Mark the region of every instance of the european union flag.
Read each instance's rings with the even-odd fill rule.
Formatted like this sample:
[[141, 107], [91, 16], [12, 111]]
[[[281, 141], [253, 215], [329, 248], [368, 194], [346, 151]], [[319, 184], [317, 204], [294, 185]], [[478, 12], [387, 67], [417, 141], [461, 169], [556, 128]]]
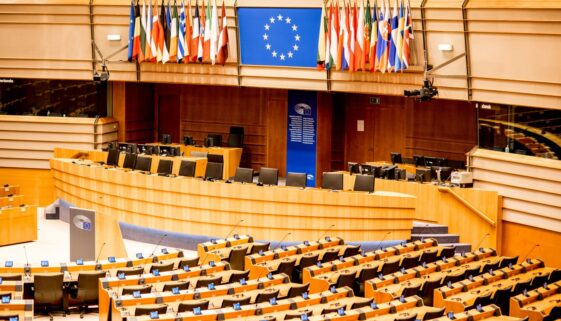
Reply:
[[248, 65], [263, 65], [305, 67], [316, 67], [317, 47], [321, 14], [321, 8], [238, 8], [238, 18], [240, 39], [241, 63]]

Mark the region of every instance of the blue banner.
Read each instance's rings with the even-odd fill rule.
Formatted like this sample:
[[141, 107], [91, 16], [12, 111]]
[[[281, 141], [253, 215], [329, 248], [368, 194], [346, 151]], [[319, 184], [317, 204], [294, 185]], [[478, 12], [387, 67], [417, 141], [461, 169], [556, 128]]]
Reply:
[[238, 18], [240, 41], [241, 63], [249, 65], [261, 65], [307, 67], [316, 67], [317, 49], [321, 9], [295, 8], [238, 8]]
[[314, 187], [316, 180], [316, 144], [317, 122], [317, 93], [309, 91], [302, 91], [288, 90], [288, 108], [287, 167], [287, 172], [293, 172], [306, 173], [307, 179], [307, 186]]

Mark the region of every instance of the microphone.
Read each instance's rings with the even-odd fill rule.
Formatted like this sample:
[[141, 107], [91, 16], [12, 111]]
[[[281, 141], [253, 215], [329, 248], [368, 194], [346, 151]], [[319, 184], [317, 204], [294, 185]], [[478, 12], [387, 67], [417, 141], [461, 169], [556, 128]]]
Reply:
[[535, 249], [535, 248], [540, 246], [540, 244], [535, 244], [527, 254], [524, 258], [523, 261], [526, 261], [529, 256]]
[[96, 265], [97, 264], [100, 256], [104, 247], [106, 244], [106, 242], [103, 242], [102, 246], [101, 246], [95, 261]]
[[320, 237], [319, 237], [317, 242], [318, 242], [328, 233], [331, 228], [335, 227], [335, 224], [331, 224], [333, 225], [330, 225]]
[[150, 256], [154, 256], [157, 249], [165, 238], [169, 235], [166, 234], [163, 234], [159, 241], [154, 248]]
[[226, 239], [230, 236], [233, 231], [243, 222], [245, 221], [242, 218], [231, 230], [227, 235], [225, 238]]
[[276, 245], [273, 249], [272, 251], [274, 252], [281, 244], [288, 236], [292, 234], [291, 232], [288, 232]]
[[28, 258], [26, 247], [25, 245], [23, 246], [26, 260], [26, 264], [24, 269], [24, 273], [29, 274], [30, 274], [30, 267], [29, 263]]
[[390, 236], [391, 232], [387, 232], [383, 238], [379, 243], [377, 247], [375, 248], [373, 252], [374, 252], [380, 248], [382, 244], [382, 243], [388, 236], [389, 234]]
[[486, 233], [481, 239], [475, 248], [475, 251], [480, 248], [480, 246], [487, 237], [490, 236], [490, 233]]

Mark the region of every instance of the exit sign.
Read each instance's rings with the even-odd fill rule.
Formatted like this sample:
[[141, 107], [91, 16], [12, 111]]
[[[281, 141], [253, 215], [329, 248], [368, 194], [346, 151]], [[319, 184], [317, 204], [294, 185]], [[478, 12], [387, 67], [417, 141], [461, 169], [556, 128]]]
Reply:
[[380, 103], [380, 98], [378, 97], [370, 97], [369, 102], [370, 100], [370, 104], [375, 105], [379, 105]]

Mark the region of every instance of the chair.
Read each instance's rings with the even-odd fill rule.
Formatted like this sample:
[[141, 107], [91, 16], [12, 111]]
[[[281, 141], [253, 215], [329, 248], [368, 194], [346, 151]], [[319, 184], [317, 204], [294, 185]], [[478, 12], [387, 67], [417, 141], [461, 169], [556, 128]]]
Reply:
[[322, 263], [325, 263], [333, 261], [339, 258], [339, 252], [335, 250], [335, 251], [327, 249], [323, 254], [321, 258]]
[[391, 258], [387, 260], [389, 261], [384, 262], [384, 263], [381, 270], [382, 275], [387, 275], [398, 271], [399, 270], [400, 260], [399, 258]]
[[106, 160], [106, 164], [112, 166], [118, 166], [118, 164], [120, 152], [118, 149], [109, 149], [108, 151], [108, 155]]
[[304, 173], [300, 173], [288, 172], [286, 179], [286, 186], [296, 187], [305, 188], [306, 186], [306, 174]]
[[230, 251], [228, 258], [223, 259], [223, 261], [225, 261], [229, 262], [232, 269], [239, 270], [244, 270], [244, 262], [245, 256], [247, 252], [247, 248], [245, 247], [233, 247]]
[[271, 289], [266, 289], [258, 294], [255, 301], [255, 304], [258, 304], [264, 302], [270, 302], [268, 301], [272, 298], [277, 298], [281, 290], [277, 289], [269, 288]]
[[375, 180], [374, 176], [372, 175], [355, 175], [355, 180], [353, 190], [356, 191], [374, 192]]
[[123, 164], [123, 168], [130, 169], [134, 169], [135, 167], [137, 156], [136, 154], [131, 153], [127, 153], [126, 152], [125, 157]]
[[207, 158], [208, 154], [208, 152], [194, 151], [190, 151], [190, 156], [192, 157], [196, 157]]
[[211, 162], [209, 161], [206, 168], [205, 175], [206, 178], [221, 180], [223, 176], [223, 163]]
[[70, 289], [69, 302], [72, 306], [76, 305], [80, 306], [80, 318], [83, 318], [84, 314], [87, 310], [89, 306], [98, 305], [99, 299], [99, 279], [105, 277], [106, 271], [93, 271], [91, 272], [80, 272], [78, 275], [78, 280], [77, 285]]
[[515, 284], [512, 295], [514, 296], [520, 294], [521, 292], [522, 294], [524, 290], [529, 290], [531, 282], [531, 280], [524, 280], [526, 281], [519, 282]]
[[[347, 307], [344, 305], [340, 305], [336, 307], [326, 308], [322, 309], [321, 314], [322, 315], [324, 315], [337, 312], [341, 308], [345, 309]], [[337, 302], [333, 304], [338, 304]]]
[[281, 273], [285, 273], [290, 278], [291, 275], [292, 277], [293, 270], [295, 266], [296, 262], [296, 258], [287, 258], [287, 260], [280, 263], [276, 272], [279, 274]]
[[366, 281], [375, 278], [378, 274], [378, 266], [369, 266], [371, 267], [366, 267], [362, 268], [357, 279], [355, 281], [354, 291], [356, 295], [364, 296], [364, 286]]
[[479, 305], [483, 306], [481, 307], [491, 304], [491, 292], [488, 292], [490, 293], [480, 296], [478, 296], [474, 301], [473, 305], [470, 307], [466, 307], [465, 309], [466, 311], [470, 309], [475, 308]]
[[64, 295], [64, 288], [63, 283], [64, 277], [62, 273], [56, 273], [52, 274], [34, 274], [34, 284], [32, 288], [33, 293], [35, 312], [42, 311], [47, 312], [51, 321], [54, 319], [50, 311], [63, 311], [63, 315], [65, 316]]
[[437, 311], [430, 311], [425, 313], [423, 317], [422, 321], [430, 320], [440, 318], [438, 317], [444, 316], [445, 311], [445, 307], [443, 307]]
[[204, 141], [204, 146], [207, 147], [221, 146], [222, 144], [222, 135], [220, 134], [214, 133], [212, 134], [208, 134]]
[[420, 295], [422, 298], [425, 306], [431, 306], [433, 305], [433, 301], [434, 291], [435, 289], [441, 286], [441, 279], [435, 279], [437, 280], [432, 280], [426, 281], [423, 285], [421, 290]]
[[519, 257], [517, 256], [513, 256], [515, 257], [503, 257], [500, 262], [499, 268], [502, 268], [507, 267], [511, 264], [513, 265], [517, 264], [518, 259]]
[[496, 271], [499, 269], [500, 261], [495, 261], [497, 262], [488, 263], [484, 264], [481, 270], [482, 272], [482, 274], [487, 273], [492, 270], [495, 271]]
[[198, 265], [199, 261], [199, 257], [197, 255], [197, 257], [190, 259], [183, 259], [179, 261], [178, 265], [178, 269], [184, 269], [184, 266], [194, 267]]
[[22, 275], [20, 274], [10, 274], [8, 275], [0, 275], [0, 278], [4, 281], [22, 281]]
[[[373, 302], [373, 298], [364, 298], [364, 299], [357, 302], [355, 302], [352, 304], [350, 309], [357, 309], [368, 306]], [[357, 297], [356, 299], [358, 299]]]
[[481, 267], [479, 266], [475, 266], [475, 267], [468, 269], [466, 269], [465, 274], [465, 278], [474, 277], [478, 275], [480, 275], [480, 271]]
[[509, 315], [510, 297], [511, 299], [512, 290], [513, 286], [509, 286], [509, 287], [502, 289], [500, 289], [496, 290], [492, 299], [492, 303], [496, 305], [501, 309], [501, 313], [504, 315]]
[[172, 271], [174, 266], [174, 262], [170, 262], [168, 263], [156, 263], [152, 264], [150, 268], [149, 273], [153, 273], [154, 270], [158, 270], [159, 272], [163, 272]]
[[160, 159], [158, 164], [157, 173], [157, 174], [162, 175], [169, 175], [172, 173], [173, 161], [170, 160]]
[[232, 272], [228, 281], [228, 283], [231, 283], [240, 282], [242, 278], [243, 279], [248, 280], [249, 278], [249, 274], [250, 270], [246, 270], [248, 271], [236, 271]]
[[550, 311], [549, 315], [543, 318], [543, 321], [551, 321], [561, 319], [561, 306], [554, 306]]
[[261, 167], [260, 170], [259, 175], [258, 182], [263, 184], [266, 185], [278, 185], [278, 174], [279, 170], [277, 168], [273, 168]]
[[173, 281], [167, 282], [165, 283], [162, 291], [166, 292], [167, 291], [171, 291], [175, 288], [177, 288], [180, 290], [187, 290], [189, 287], [189, 281], [187, 280], [180, 280], [178, 281]]
[[252, 183], [253, 181], [253, 174], [254, 172], [252, 168], [246, 168], [238, 167], [236, 170], [235, 175], [233, 179], [235, 182], [246, 183]]
[[315, 265], [318, 261], [319, 255], [319, 253], [309, 253], [313, 255], [303, 255], [300, 260], [300, 264], [294, 268], [292, 280], [294, 282], [301, 282], [302, 278], [303, 270], [308, 267]]
[[234, 294], [232, 298], [227, 298], [223, 299], [221, 306], [221, 308], [232, 307], [234, 306], [234, 304], [238, 303], [241, 305], [246, 305], [250, 303], [251, 297], [252, 296], [246, 296], [240, 293], [241, 294]]
[[336, 190], [342, 190], [343, 188], [343, 173], [325, 172], [322, 175], [322, 184], [321, 188], [323, 189]]
[[243, 148], [244, 142], [244, 127], [243, 127], [234, 126], [230, 127], [230, 130], [228, 138], [228, 146], [230, 147], [234, 147]]
[[150, 157], [138, 157], [138, 155], [134, 166], [134, 170], [142, 171], [145, 172], [149, 172], [151, 168], [152, 158]]
[[456, 246], [452, 246], [448, 247], [443, 247], [440, 253], [439, 258], [441, 259], [445, 257], [446, 258], [450, 258], [454, 256], [455, 256], [456, 248]]
[[165, 314], [167, 311], [167, 304], [155, 304], [151, 305], [147, 305], [137, 306], [135, 310], [135, 316], [138, 316], [149, 315], [153, 312], [157, 312], [160, 316], [160, 314]]
[[178, 306], [178, 313], [185, 312], [192, 312], [195, 308], [199, 308], [202, 310], [207, 310], [209, 306], [209, 301], [205, 299], [203, 300], [199, 300], [195, 302], [190, 302], [188, 303], [184, 302], [180, 302]]
[[303, 293], [307, 292], [309, 287], [309, 283], [305, 283], [305, 284], [293, 286], [290, 288], [286, 297], [287, 299], [296, 297], [301, 296], [302, 296]]
[[415, 321], [417, 317], [417, 315], [416, 313], [411, 315], [403, 317], [398, 317], [393, 320], [395, 321]]
[[271, 242], [267, 242], [265, 243], [254, 243], [251, 249], [251, 253], [249, 254], [255, 254], [260, 252], [261, 250], [265, 252], [266, 251], [269, 249], [270, 243]]
[[452, 283], [452, 284], [465, 279], [466, 278], [465, 271], [461, 271], [460, 273], [454, 274], [447, 274], [444, 278], [442, 283], [443, 285], [447, 285], [448, 283]]
[[142, 294], [146, 294], [151, 293], [152, 288], [152, 284], [142, 284], [144, 285], [139, 285], [127, 286], [123, 287], [121, 295], [131, 295], [135, 292], [137, 291]]
[[208, 277], [200, 278], [197, 280], [195, 288], [198, 288], [205, 287], [212, 283], [216, 285], [221, 284], [222, 280], [222, 277], [220, 276], [210, 276]]
[[553, 283], [561, 280], [561, 269], [556, 269], [550, 273], [550, 276], [548, 281], [549, 283]]
[[542, 286], [546, 283], [548, 283], [548, 278], [549, 280], [550, 274], [548, 273], [543, 273], [539, 275], [538, 275], [533, 278], [530, 286], [528, 290], [533, 290], [538, 288]]
[[119, 269], [116, 271], [116, 275], [123, 274], [126, 276], [136, 275], [140, 275], [144, 273], [144, 267], [142, 266], [134, 266], [136, 267], [124, 268]]
[[347, 246], [344, 251], [342, 256], [345, 257], [349, 257], [360, 254], [361, 246], [359, 245], [355, 245], [357, 246]]
[[421, 263], [419, 263], [419, 259], [421, 256], [420, 252], [416, 255], [412, 256], [405, 256], [402, 260], [400, 267], [406, 269], [412, 268], [417, 266]]
[[420, 263], [424, 262], [427, 264], [431, 263], [436, 262], [438, 250], [436, 249], [431, 249], [423, 251], [419, 260]]
[[196, 162], [194, 161], [186, 160], [182, 160], [180, 164], [180, 168], [178, 174], [180, 176], [190, 177], [194, 177], [195, 176], [196, 168]]
[[344, 287], [346, 286], [352, 288], [354, 284], [356, 275], [355, 271], [344, 272], [342, 271], [337, 279], [336, 285], [335, 283], [336, 288]]
[[405, 297], [414, 296], [412, 295], [417, 295], [420, 293], [421, 285], [423, 284], [417, 284], [417, 285], [406, 287], [403, 288], [401, 295]]

